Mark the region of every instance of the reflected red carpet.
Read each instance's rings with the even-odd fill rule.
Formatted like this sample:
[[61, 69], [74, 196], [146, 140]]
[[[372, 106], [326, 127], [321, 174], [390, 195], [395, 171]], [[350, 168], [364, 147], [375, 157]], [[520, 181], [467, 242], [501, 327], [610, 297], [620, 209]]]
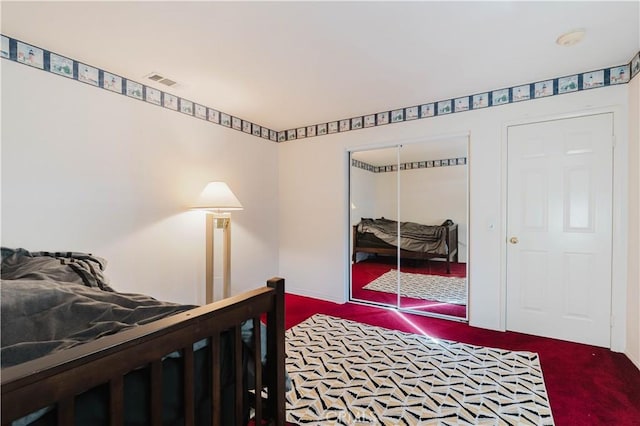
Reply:
[[548, 394], [556, 425], [597, 425], [640, 426], [640, 372], [625, 355], [602, 348], [511, 332], [498, 332], [472, 327], [464, 323], [401, 313], [394, 310], [384, 309], [349, 303], [339, 304], [288, 294], [286, 298], [286, 327], [291, 327], [316, 313], [322, 313], [373, 325], [414, 333], [421, 333], [438, 338], [491, 347], [535, 352], [539, 354]]
[[[361, 261], [352, 265], [352, 298], [395, 306], [397, 305], [397, 295], [384, 292], [362, 289], [369, 283], [392, 269], [396, 269], [396, 259], [391, 257], [380, 257]], [[401, 271], [405, 272], [456, 277], [466, 277], [466, 264], [462, 263], [451, 264], [451, 274], [447, 274], [445, 262], [433, 261], [402, 261]], [[462, 318], [466, 317], [466, 307], [459, 305], [406, 297], [401, 297], [401, 307], [432, 312], [440, 314], [450, 315]]]

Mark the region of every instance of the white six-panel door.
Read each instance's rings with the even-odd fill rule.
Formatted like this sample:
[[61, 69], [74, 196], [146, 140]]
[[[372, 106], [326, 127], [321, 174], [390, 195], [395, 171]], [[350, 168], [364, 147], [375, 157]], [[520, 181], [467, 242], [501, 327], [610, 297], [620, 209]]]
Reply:
[[612, 178], [613, 114], [609, 113], [508, 127], [507, 226], [507, 304], [506, 319], [507, 329], [520, 332], [601, 346], [610, 347], [612, 213]]

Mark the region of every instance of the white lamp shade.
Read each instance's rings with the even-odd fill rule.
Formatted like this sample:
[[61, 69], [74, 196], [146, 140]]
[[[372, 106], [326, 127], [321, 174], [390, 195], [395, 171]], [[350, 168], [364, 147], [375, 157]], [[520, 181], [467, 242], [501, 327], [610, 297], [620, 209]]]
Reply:
[[208, 210], [220, 212], [223, 211], [242, 210], [243, 208], [241, 204], [226, 183], [222, 182], [210, 182], [201, 193], [197, 201], [192, 209]]

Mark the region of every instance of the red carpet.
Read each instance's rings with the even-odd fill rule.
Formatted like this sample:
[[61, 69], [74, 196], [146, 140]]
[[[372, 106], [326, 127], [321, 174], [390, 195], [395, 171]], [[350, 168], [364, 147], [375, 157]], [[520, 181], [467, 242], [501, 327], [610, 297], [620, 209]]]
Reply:
[[[397, 295], [395, 294], [363, 289], [364, 286], [392, 269], [396, 269], [396, 259], [391, 257], [381, 257], [361, 261], [352, 265], [352, 298], [356, 299], [392, 305], [397, 306]], [[451, 274], [447, 274], [445, 262], [433, 261], [423, 262], [425, 261], [416, 262], [406, 261], [401, 266], [401, 271], [405, 272], [456, 277], [466, 277], [466, 264], [460, 263], [451, 264]], [[401, 307], [419, 310], [426, 310], [431, 312], [465, 318], [466, 314], [466, 307], [459, 305], [406, 297], [401, 297]]]
[[316, 313], [322, 313], [373, 325], [414, 333], [423, 333], [434, 337], [483, 346], [537, 352], [540, 358], [552, 411], [556, 425], [597, 425], [640, 426], [640, 372], [625, 355], [601, 348], [511, 332], [498, 332], [471, 327], [463, 323], [407, 314], [401, 314], [395, 311], [348, 303], [344, 305], [288, 294], [286, 298], [286, 328], [291, 327]]

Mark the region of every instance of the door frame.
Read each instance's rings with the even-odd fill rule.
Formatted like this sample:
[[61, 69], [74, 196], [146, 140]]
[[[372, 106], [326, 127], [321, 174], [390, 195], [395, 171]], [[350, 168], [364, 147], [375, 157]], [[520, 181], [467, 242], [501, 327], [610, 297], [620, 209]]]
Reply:
[[504, 122], [502, 126], [501, 151], [501, 216], [500, 239], [501, 243], [500, 256], [500, 329], [506, 331], [507, 251], [507, 192], [508, 128], [513, 126], [575, 118], [608, 113], [612, 113], [613, 117], [614, 150], [613, 155], [612, 221], [611, 286], [611, 328], [610, 347], [612, 351], [621, 352], [625, 351], [626, 333], [626, 301], [627, 279], [628, 183], [628, 164], [627, 160], [628, 144], [628, 130], [625, 124], [629, 121], [623, 116], [624, 110], [619, 104], [607, 107], [593, 108], [586, 107], [580, 110], [545, 116], [540, 116]]

